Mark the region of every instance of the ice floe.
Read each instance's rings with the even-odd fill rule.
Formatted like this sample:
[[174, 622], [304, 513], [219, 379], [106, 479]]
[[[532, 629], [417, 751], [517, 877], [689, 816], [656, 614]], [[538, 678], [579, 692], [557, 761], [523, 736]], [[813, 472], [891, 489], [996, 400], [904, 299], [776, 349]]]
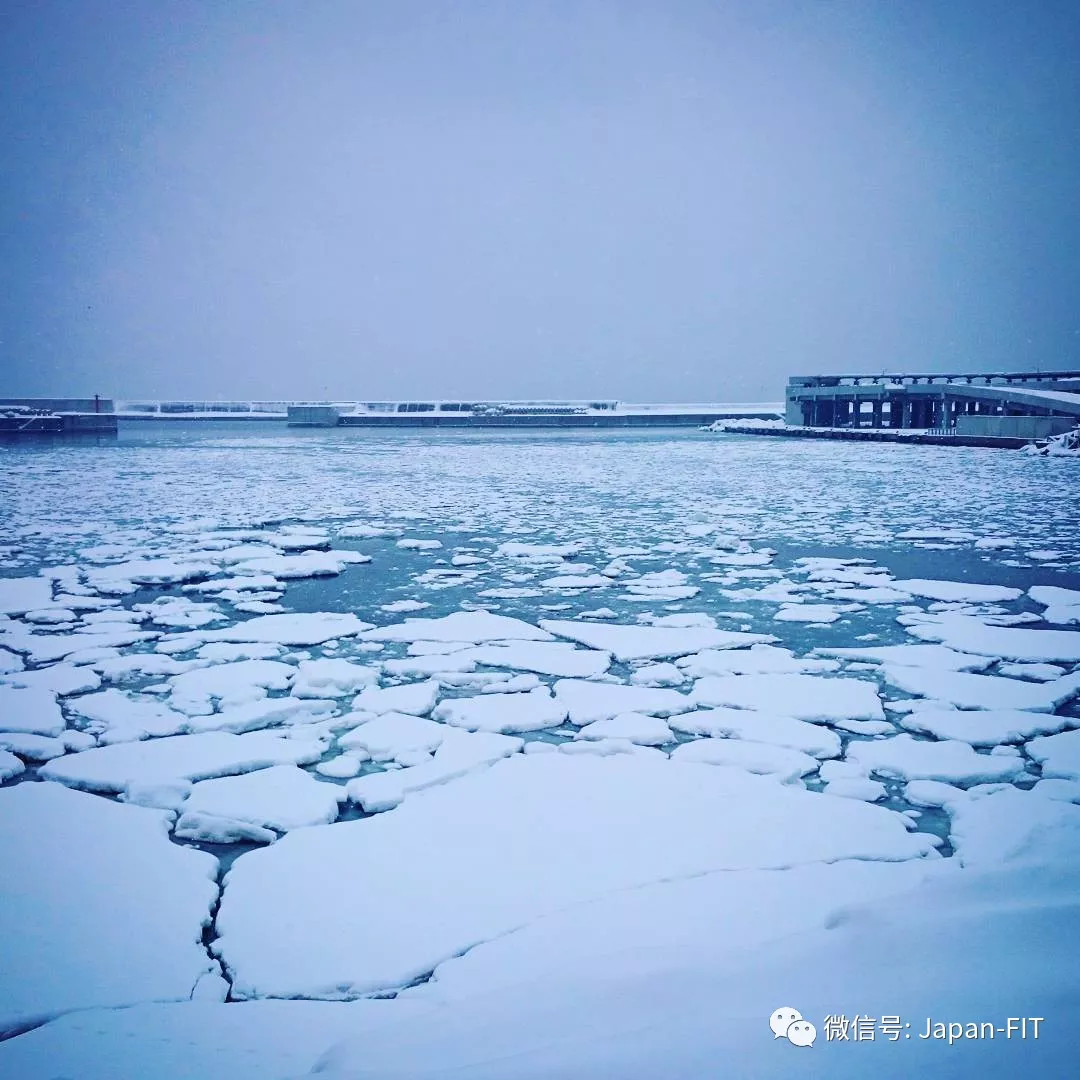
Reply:
[[1080, 780], [1080, 731], [1069, 731], [1040, 737], [1026, 744], [1024, 752], [1041, 766], [1043, 777]]
[[894, 737], [880, 740], [854, 742], [848, 748], [847, 757], [875, 774], [906, 780], [936, 780], [955, 783], [979, 783], [1014, 779], [1024, 773], [1024, 762], [1018, 758], [978, 754], [969, 743], [953, 740], [935, 742], [916, 739], [909, 734], [901, 734]]
[[398, 712], [424, 716], [431, 712], [438, 698], [439, 684], [436, 680], [382, 688], [370, 687], [363, 690], [352, 702], [353, 709], [375, 714], [389, 712]]
[[761, 711], [808, 721], [833, 722], [840, 720], [884, 721], [885, 717], [875, 683], [855, 678], [833, 678], [801, 674], [756, 674], [701, 678], [697, 681], [690, 696], [695, 704], [703, 706], [730, 706]]
[[548, 641], [554, 640], [551, 635], [527, 622], [482, 611], [459, 611], [438, 619], [415, 618], [399, 624], [370, 629], [362, 635], [362, 640], [388, 642], [441, 641], [471, 644], [505, 640]]
[[887, 667], [884, 674], [889, 683], [907, 692], [970, 709], [1020, 709], [1048, 712], [1080, 693], [1080, 673], [1045, 683], [1033, 683], [995, 676], [907, 667]]
[[132, 783], [145, 783], [183, 779], [194, 781], [250, 771], [280, 764], [306, 764], [319, 760], [324, 750], [323, 743], [305, 739], [290, 739], [263, 732], [240, 734], [214, 731], [200, 734], [171, 736], [94, 748], [50, 761], [38, 769], [41, 778], [59, 781], [71, 787], [106, 793], [119, 793]]
[[1080, 719], [1039, 712], [1015, 709], [943, 710], [914, 710], [900, 721], [901, 726], [909, 730], [931, 735], [939, 739], [959, 740], [978, 747], [992, 747], [1000, 744], [1021, 742], [1034, 736], [1055, 733], [1070, 727], [1080, 727]]
[[765, 743], [797, 750], [816, 757], [827, 758], [838, 756], [841, 751], [841, 740], [834, 732], [819, 724], [749, 709], [717, 708], [684, 713], [670, 718], [669, 725], [672, 729], [688, 734], [731, 738]]
[[642, 713], [664, 717], [694, 709], [695, 703], [691, 697], [672, 689], [567, 679], [558, 681], [554, 687], [556, 699], [571, 723], [580, 726], [612, 718], [623, 713]]
[[592, 722], [580, 728], [575, 734], [575, 740], [625, 739], [636, 744], [646, 746], [661, 746], [676, 741], [669, 725], [662, 719], [637, 713], [623, 713], [612, 717]]
[[490, 732], [467, 732], [451, 728], [447, 730], [431, 758], [398, 770], [368, 774], [350, 781], [346, 786], [348, 798], [370, 813], [389, 810], [399, 805], [408, 795], [456, 781], [470, 773], [519, 752], [523, 746], [521, 738]]
[[754, 774], [773, 776], [785, 783], [792, 783], [817, 770], [819, 763], [816, 759], [798, 750], [766, 743], [745, 741], [735, 738], [703, 738], [677, 746], [671, 755], [672, 761], [703, 763], [740, 768]]
[[54, 693], [46, 689], [13, 687], [0, 684], [0, 730], [57, 737], [64, 729], [66, 724]]
[[721, 630], [705, 627], [685, 627], [639, 626], [580, 622], [565, 620], [540, 620], [540, 626], [549, 633], [576, 641], [591, 648], [606, 651], [623, 661], [639, 659], [669, 659], [708, 649], [727, 649], [774, 641], [775, 636]]
[[233, 822], [284, 832], [292, 829], [333, 822], [338, 814], [338, 803], [346, 797], [339, 786], [319, 781], [295, 765], [279, 765], [239, 775], [208, 779], [194, 783], [176, 827], [182, 836], [190, 815], [203, 814]]
[[729, 675], [827, 672], [838, 670], [841, 665], [835, 660], [811, 658], [800, 659], [790, 650], [766, 644], [755, 644], [748, 649], [722, 650], [706, 650], [680, 659], [675, 663], [693, 678], [715, 675]]
[[553, 697], [548, 687], [539, 687], [526, 693], [503, 694], [497, 692], [481, 696], [446, 699], [435, 708], [432, 716], [440, 722], [468, 730], [501, 733], [525, 732], [557, 727], [564, 723], [567, 717], [568, 705], [565, 699], [559, 696]]
[[[929, 836], [908, 831], [901, 816], [856, 800], [829, 799], [735, 769], [672, 762], [660, 757], [621, 754], [609, 757], [550, 754], [518, 755], [406, 800], [395, 812], [370, 820], [294, 831], [270, 847], [248, 854], [230, 869], [218, 920], [217, 949], [233, 976], [233, 996], [351, 996], [405, 985], [463, 950], [566, 907], [650, 882], [712, 871], [776, 867], [847, 858], [898, 860], [922, 857], [935, 850]], [[352, 891], [347, 904], [323, 883], [344, 864], [361, 865], [379, 888]], [[409, 775], [411, 769], [349, 781], [350, 795], [362, 784]], [[716, 828], [715, 822], [751, 819], [755, 830]], [[304, 926], [305, 933], [281, 936], [282, 925]]]

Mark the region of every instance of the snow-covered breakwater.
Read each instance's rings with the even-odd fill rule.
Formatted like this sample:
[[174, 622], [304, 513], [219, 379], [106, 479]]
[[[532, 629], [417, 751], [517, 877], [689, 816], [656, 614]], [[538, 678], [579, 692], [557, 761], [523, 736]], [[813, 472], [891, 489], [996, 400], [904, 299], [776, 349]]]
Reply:
[[[951, 1047], [987, 1074], [1058, 1073], [1071, 1042], [1065, 993], [1077, 955], [1056, 929], [1075, 915], [1080, 815], [1080, 544], [1071, 464], [981, 452], [814, 445], [799, 456], [763, 440], [710, 440], [706, 435], [574, 437], [233, 436], [216, 431], [93, 449], [9, 453], [0, 626], [0, 909], [13, 932], [1, 945], [0, 1030], [0, 1069], [15, 1076], [298, 1076], [314, 1066], [339, 1076], [695, 1075], [719, 1054], [738, 1075], [792, 1075], [766, 1020], [787, 999], [817, 1022], [833, 1012], [990, 1015], [1002, 1001], [1046, 1020], [1039, 1042]], [[827, 1046], [809, 1049], [840, 1075], [932, 1073], [945, 1051], [918, 1041]], [[843, 959], [875, 954], [873, 970]]]

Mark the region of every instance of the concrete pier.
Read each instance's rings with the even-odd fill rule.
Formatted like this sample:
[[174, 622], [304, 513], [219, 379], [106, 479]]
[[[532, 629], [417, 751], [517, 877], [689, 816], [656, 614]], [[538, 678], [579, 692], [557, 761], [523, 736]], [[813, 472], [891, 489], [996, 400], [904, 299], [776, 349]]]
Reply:
[[[1080, 423], [1080, 371], [941, 374], [898, 374], [819, 376], [795, 376], [790, 379], [786, 390], [785, 419], [790, 427], [886, 430], [920, 430], [943, 434], [959, 434], [1036, 439], [1060, 433]], [[1014, 421], [1024, 418], [1024, 437]]]

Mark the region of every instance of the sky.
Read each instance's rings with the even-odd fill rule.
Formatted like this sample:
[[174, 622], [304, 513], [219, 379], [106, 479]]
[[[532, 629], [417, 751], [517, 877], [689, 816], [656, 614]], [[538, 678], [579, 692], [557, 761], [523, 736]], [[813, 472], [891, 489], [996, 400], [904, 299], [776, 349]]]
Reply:
[[1080, 10], [1074, 0], [665, 0], [500, 0], [0, 0], [0, 394], [212, 399], [589, 398], [678, 402], [779, 400], [789, 375], [837, 372], [1080, 369]]

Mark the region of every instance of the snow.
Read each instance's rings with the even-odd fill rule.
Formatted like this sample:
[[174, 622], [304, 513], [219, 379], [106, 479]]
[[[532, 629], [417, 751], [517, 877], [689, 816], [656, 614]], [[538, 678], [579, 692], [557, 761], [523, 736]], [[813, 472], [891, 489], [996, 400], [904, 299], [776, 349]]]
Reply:
[[378, 685], [378, 673], [376, 669], [339, 658], [320, 658], [302, 661], [299, 665], [291, 691], [292, 696], [304, 698], [325, 698], [342, 696], [355, 693], [364, 687]]
[[567, 679], [558, 681], [554, 686], [556, 699], [571, 723], [579, 726], [614, 717], [623, 713], [643, 713], [665, 717], [693, 709], [696, 703], [688, 696], [672, 689]]
[[1029, 757], [1041, 765], [1043, 777], [1080, 780], [1080, 731], [1069, 731], [1033, 739], [1024, 748]]
[[954, 740], [935, 742], [914, 739], [910, 734], [902, 734], [882, 740], [854, 742], [847, 749], [848, 759], [879, 775], [907, 780], [925, 779], [956, 783], [974, 783], [1011, 780], [1023, 774], [1024, 762], [1017, 758], [978, 754], [969, 743]]
[[674, 730], [690, 734], [733, 738], [795, 749], [816, 757], [835, 757], [841, 753], [841, 740], [834, 732], [825, 727], [789, 717], [777, 716], [754, 710], [725, 708], [685, 713], [670, 719], [669, 724]]
[[599, 623], [583, 623], [566, 620], [540, 620], [540, 627], [552, 634], [578, 642], [592, 648], [609, 652], [622, 661], [638, 659], [669, 659], [708, 649], [721, 649], [734, 648], [776, 640], [773, 636], [720, 630], [702, 627], [635, 626]]
[[493, 693], [475, 697], [456, 698], [444, 700], [435, 709], [433, 715], [436, 720], [465, 730], [504, 733], [532, 731], [561, 726], [567, 718], [567, 703], [560, 697], [553, 698], [548, 687], [540, 687], [526, 693], [501, 694]]
[[305, 764], [316, 761], [322, 754], [322, 744], [304, 739], [290, 739], [263, 732], [237, 734], [217, 731], [191, 735], [180, 735], [94, 748], [48, 762], [38, 770], [43, 779], [57, 780], [72, 787], [107, 793], [119, 793], [132, 782], [145, 783], [185, 779], [193, 781], [254, 770], [285, 763]]
[[748, 650], [741, 649], [724, 651], [707, 650], [679, 659], [676, 664], [690, 676], [696, 678], [714, 675], [770, 674], [827, 672], [837, 670], [840, 666], [836, 660], [807, 658], [800, 659], [790, 650], [766, 644], [755, 644]]
[[[846, 858], [901, 860], [928, 855], [934, 848], [928, 836], [909, 832], [898, 814], [853, 800], [829, 799], [735, 769], [679, 763], [652, 756], [548, 754], [519, 755], [409, 798], [393, 812], [375, 818], [292, 832], [270, 847], [247, 854], [230, 869], [218, 920], [218, 950], [234, 977], [234, 998], [257, 994], [350, 996], [402, 986], [455, 955], [559, 909], [660, 880], [720, 870], [762, 869]], [[336, 885], [342, 865], [359, 865], [377, 888], [352, 890], [345, 904]], [[730, 820], [755, 821], [755, 829], [715, 827]], [[349, 782], [350, 793], [375, 779], [374, 775]], [[282, 935], [282, 926], [296, 926], [299, 932]]]
[[420, 678], [439, 675], [445, 673], [462, 673], [474, 671], [477, 662], [463, 650], [447, 654], [434, 654], [418, 657], [410, 657], [385, 661], [381, 666], [384, 673], [390, 676], [408, 678]]
[[797, 750], [758, 742], [752, 742], [731, 738], [703, 738], [677, 746], [671, 755], [672, 761], [704, 763], [746, 769], [749, 773], [773, 776], [785, 783], [797, 782], [801, 777], [817, 770], [819, 763], [816, 759]]
[[408, 713], [423, 716], [431, 712], [438, 697], [439, 685], [437, 681], [419, 682], [379, 689], [372, 687], [366, 688], [352, 702], [353, 709], [372, 713], [397, 712]]
[[212, 966], [199, 940], [216, 894], [217, 860], [205, 853], [176, 846], [167, 840], [168, 815], [158, 811], [116, 803], [49, 783], [24, 783], [0, 791], [0, 902], [6, 931], [0, 938], [0, 1033], [70, 1009], [188, 998], [197, 979]]
[[752, 709], [809, 721], [825, 722], [846, 720], [885, 720], [875, 684], [861, 679], [823, 677], [801, 674], [778, 674], [774, 675], [740, 675], [725, 677], [708, 677], [698, 680], [690, 696], [696, 704], [710, 706], [732, 706], [737, 708]]
[[469, 644], [506, 640], [537, 641], [552, 641], [551, 635], [527, 622], [482, 611], [460, 611], [438, 619], [413, 618], [403, 623], [371, 629], [362, 635], [362, 641], [454, 641]]
[[1021, 742], [1035, 736], [1059, 732], [1068, 727], [1080, 726], [1080, 719], [1016, 709], [958, 710], [942, 710], [930, 709], [913, 711], [900, 721], [902, 727], [912, 731], [931, 735], [937, 738], [959, 740], [977, 747], [992, 747], [1000, 744]]
[[295, 765], [280, 765], [239, 775], [204, 780], [193, 785], [177, 827], [182, 830], [189, 814], [204, 814], [249, 825], [281, 831], [331, 822], [336, 819], [338, 812], [338, 794], [345, 795], [339, 786], [318, 781]]
[[1011, 587], [939, 580], [919, 579], [890, 581], [891, 587], [914, 595], [938, 601], [982, 603], [992, 603], [1015, 600], [1023, 594], [1022, 590]]
[[524, 744], [520, 738], [489, 732], [471, 733], [449, 728], [431, 759], [406, 768], [378, 773], [370, 773], [349, 782], [346, 789], [349, 799], [369, 812], [392, 810], [411, 794], [447, 784], [504, 758], [518, 753]]
[[898, 666], [927, 668], [939, 670], [976, 672], [984, 670], [993, 663], [993, 658], [963, 653], [938, 644], [912, 644], [904, 645], [852, 648], [820, 647], [814, 650], [816, 654], [851, 661], [861, 661]]
[[575, 740], [594, 740], [612, 738], [625, 739], [638, 745], [651, 746], [660, 746], [676, 741], [667, 723], [659, 718], [633, 713], [624, 713], [608, 719], [598, 720], [583, 727], [575, 733]]
[[360, 771], [362, 763], [359, 757], [353, 754], [343, 754], [319, 763], [315, 767], [315, 771], [321, 775], [335, 779], [349, 779], [356, 776]]
[[1050, 712], [1080, 692], [1080, 673], [1046, 683], [1038, 684], [994, 676], [904, 667], [885, 667], [885, 677], [889, 683], [907, 692], [970, 709], [1024, 709], [1033, 711]]
[[66, 726], [54, 693], [47, 690], [35, 688], [18, 688], [0, 685], [0, 729], [11, 732], [19, 732], [49, 736], [59, 735]]

